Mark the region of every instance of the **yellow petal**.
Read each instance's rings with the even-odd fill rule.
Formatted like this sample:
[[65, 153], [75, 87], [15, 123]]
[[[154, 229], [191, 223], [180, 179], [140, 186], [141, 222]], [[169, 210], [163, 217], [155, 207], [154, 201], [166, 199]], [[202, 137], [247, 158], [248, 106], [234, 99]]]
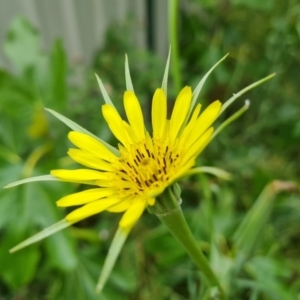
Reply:
[[172, 143], [176, 138], [179, 131], [182, 125], [186, 118], [189, 111], [192, 97], [192, 91], [190, 87], [186, 87], [181, 90], [181, 91], [178, 96], [175, 103], [171, 117], [170, 124], [170, 139]]
[[123, 121], [120, 116], [116, 109], [110, 105], [106, 104], [102, 106], [102, 112], [105, 119], [111, 131], [114, 135], [123, 145], [127, 145], [129, 142], [126, 133], [124, 132], [124, 128], [122, 122]]
[[199, 139], [199, 138], [212, 124], [215, 121], [219, 114], [221, 107], [221, 102], [217, 100], [218, 101], [215, 101], [206, 108], [197, 120], [194, 127], [190, 134], [190, 135], [185, 144], [185, 147], [190, 147], [195, 141]]
[[166, 120], [165, 126], [162, 137], [162, 141], [167, 142], [168, 142], [170, 129], [170, 120]]
[[83, 181], [94, 180], [102, 180], [109, 179], [108, 176], [109, 172], [100, 172], [93, 170], [86, 169], [70, 170], [66, 170], [62, 169], [60, 170], [52, 170], [50, 174], [58, 178], [65, 180], [73, 180], [78, 181], [85, 180]]
[[153, 206], [155, 203], [156, 199], [155, 198], [151, 198], [147, 200], [147, 204], [151, 206]]
[[116, 187], [118, 183], [115, 180], [111, 179], [112, 180], [99, 180], [95, 181], [95, 184], [99, 186], [100, 187], [106, 188], [107, 187], [112, 187], [110, 188]]
[[195, 108], [193, 112], [192, 116], [189, 122], [190, 123], [191, 123], [195, 122], [199, 115], [202, 105], [199, 103], [198, 103]]
[[111, 171], [113, 170], [113, 166], [109, 163], [97, 157], [96, 157], [92, 154], [82, 150], [78, 149], [69, 149], [68, 154], [74, 161], [78, 162], [78, 163], [91, 168], [106, 171]]
[[119, 223], [119, 226], [123, 228], [129, 228], [133, 226], [141, 216], [144, 210], [146, 205], [146, 201], [142, 199], [135, 199], [131, 205], [128, 209], [123, 215]]
[[209, 142], [212, 134], [214, 130], [213, 127], [211, 127], [202, 135], [201, 136], [191, 147], [187, 148], [187, 149], [183, 156], [181, 163], [184, 164], [190, 159], [196, 158], [200, 153], [206, 146]]
[[80, 192], [65, 196], [56, 202], [57, 206], [61, 207], [65, 207], [79, 205], [85, 204], [94, 201], [111, 195], [115, 193], [115, 189], [109, 188], [97, 188], [95, 189], [91, 189]]
[[79, 148], [88, 152], [95, 155], [95, 156], [111, 162], [117, 158], [113, 153], [97, 140], [90, 136], [86, 134], [78, 132], [72, 131], [68, 133], [68, 136], [69, 140], [76, 146]]
[[179, 142], [178, 146], [181, 147], [185, 145], [186, 141], [188, 138], [196, 123], [196, 121], [199, 115], [201, 107], [201, 104], [197, 104], [196, 108], [194, 110], [191, 118], [189, 122], [185, 128], [183, 130], [181, 135], [179, 139]]
[[171, 184], [178, 181], [179, 180], [183, 177], [186, 176], [187, 172], [195, 165], [196, 161], [195, 162], [195, 157], [190, 158], [192, 159], [188, 159], [180, 169], [178, 173], [177, 171], [170, 179], [170, 182]]
[[105, 210], [109, 207], [114, 205], [121, 201], [117, 198], [109, 198], [107, 199], [103, 199], [95, 201], [92, 202], [87, 204], [82, 207], [75, 210], [66, 216], [66, 220], [69, 222], [76, 222], [86, 218], [90, 216], [101, 212]]
[[122, 123], [124, 127], [122, 128], [124, 128], [124, 132], [126, 133], [128, 141], [130, 141], [130, 144], [134, 144], [139, 142], [140, 141], [139, 137], [138, 139], [132, 128], [127, 122], [123, 121]]
[[115, 213], [117, 213], [125, 211], [129, 208], [132, 202], [129, 200], [124, 200], [119, 203], [107, 209], [107, 211]]
[[167, 118], [167, 101], [166, 96], [163, 90], [161, 89], [156, 89], [156, 90], [153, 97], [152, 104], [152, 118], [153, 136], [155, 139], [159, 139], [162, 137], [164, 130]]
[[203, 126], [207, 128], [215, 121], [218, 116], [221, 109], [222, 104], [221, 103], [219, 100], [216, 100], [207, 107], [200, 116], [197, 120], [197, 125]]
[[133, 92], [131, 91], [125, 91], [124, 96], [124, 105], [126, 114], [129, 122], [136, 136], [141, 140], [145, 138], [145, 133], [144, 126], [145, 128], [143, 116], [140, 104], [137, 98]]
[[149, 199], [154, 198], [159, 195], [164, 191], [168, 184], [165, 185], [159, 186], [160, 187], [152, 188], [147, 192], [146, 196], [149, 200], [150, 202], [153, 201]]

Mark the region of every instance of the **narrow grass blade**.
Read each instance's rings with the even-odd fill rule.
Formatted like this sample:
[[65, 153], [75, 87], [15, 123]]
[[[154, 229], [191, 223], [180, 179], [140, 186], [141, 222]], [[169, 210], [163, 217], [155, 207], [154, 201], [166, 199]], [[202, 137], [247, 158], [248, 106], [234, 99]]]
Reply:
[[68, 222], [64, 219], [54, 224], [38, 233], [22, 242], [11, 249], [8, 251], [11, 253], [13, 253], [21, 249], [30, 245], [43, 239], [73, 224], [73, 223]]
[[128, 91], [130, 91], [134, 92], [134, 90], [131, 78], [130, 72], [128, 58], [126, 53], [125, 56], [125, 73], [126, 89]]
[[257, 248], [262, 237], [263, 232], [266, 225], [268, 221], [274, 205], [276, 195], [280, 192], [285, 191], [291, 192], [296, 189], [296, 185], [292, 182], [288, 182], [276, 180], [267, 185], [261, 193], [256, 201], [252, 207], [248, 212], [240, 225], [237, 229], [233, 237], [234, 244], [239, 250], [246, 254], [250, 254]]
[[114, 237], [103, 266], [98, 283], [97, 284], [96, 291], [99, 295], [101, 293], [110, 274], [118, 257], [121, 250], [131, 230], [131, 228], [126, 230], [120, 227], [119, 227]]
[[114, 107], [114, 106], [104, 86], [101, 79], [99, 78], [97, 74], [95, 74], [99, 87], [105, 102], [110, 105]]
[[166, 97], [167, 95], [167, 89], [168, 79], [169, 69], [171, 53], [171, 46], [170, 46], [167, 60], [165, 69], [163, 77], [162, 86], [163, 92], [164, 90]]
[[118, 150], [115, 148], [90, 132], [76, 123], [64, 116], [51, 109], [45, 108], [45, 110], [49, 112], [53, 115], [58, 119], [64, 123], [70, 128], [75, 131], [79, 132], [84, 133], [91, 136], [99, 141], [103, 144], [112, 152], [116, 155], [120, 155]]
[[221, 115], [235, 100], [248, 91], [265, 82], [269, 80], [275, 76], [277, 74], [275, 73], [272, 74], [260, 80], [253, 83], [237, 93], [238, 94], [233, 94], [233, 96], [223, 104], [219, 115]]
[[219, 168], [206, 166], [201, 166], [203, 167], [197, 167], [192, 169], [188, 172], [187, 173], [188, 176], [193, 174], [200, 173], [205, 173], [213, 175], [221, 179], [226, 180], [230, 180], [232, 179], [232, 175], [224, 170], [223, 170]]

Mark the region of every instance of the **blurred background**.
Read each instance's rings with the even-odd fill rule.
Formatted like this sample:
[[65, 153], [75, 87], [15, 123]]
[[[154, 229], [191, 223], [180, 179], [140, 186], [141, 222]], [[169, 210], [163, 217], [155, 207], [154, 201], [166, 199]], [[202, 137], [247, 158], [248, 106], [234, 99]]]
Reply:
[[[300, 4], [298, 0], [184, 0], [180, 1], [138, 0], [80, 0], [0, 1], [0, 187], [19, 179], [46, 174], [57, 168], [73, 168], [77, 166], [65, 155], [70, 145], [67, 140], [68, 128], [43, 110], [45, 106], [54, 109], [112, 144], [116, 143], [101, 115], [102, 98], [94, 74], [98, 73], [115, 104], [124, 117], [122, 98], [125, 89], [124, 54], [128, 54], [134, 88], [142, 105], [149, 130], [151, 98], [156, 88], [160, 87], [169, 47], [172, 43], [173, 54], [168, 87], [168, 100], [171, 108], [179, 89], [187, 85], [194, 88], [205, 73], [228, 52], [228, 57], [209, 77], [198, 99], [205, 106], [217, 99], [224, 103], [232, 94], [275, 71], [276, 77], [242, 96], [219, 121], [225, 120], [243, 105], [246, 98], [251, 100], [250, 109], [212, 142], [199, 159], [198, 164], [219, 167], [231, 173], [234, 178], [228, 182], [206, 175], [196, 175], [182, 182], [182, 208], [190, 226], [231, 299], [300, 299], [300, 198], [299, 193], [300, 159]], [[8, 249], [30, 236], [63, 218], [69, 210], [57, 208], [55, 202], [63, 196], [86, 188], [75, 184], [52, 182], [38, 182], [0, 191], [0, 299], [98, 299], [94, 292], [97, 279], [121, 215], [104, 213], [89, 218], [68, 229], [12, 255], [8, 253]], [[204, 285], [199, 272], [184, 252], [155, 216], [145, 212], [129, 237], [100, 299], [214, 299]]]

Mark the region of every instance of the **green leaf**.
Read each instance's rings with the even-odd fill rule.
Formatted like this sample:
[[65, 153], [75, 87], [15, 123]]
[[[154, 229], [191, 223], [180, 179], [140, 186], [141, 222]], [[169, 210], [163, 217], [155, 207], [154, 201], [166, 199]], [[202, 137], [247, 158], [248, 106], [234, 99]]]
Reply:
[[50, 81], [51, 103], [55, 108], [61, 110], [65, 109], [67, 101], [67, 86], [66, 82], [67, 76], [67, 61], [65, 53], [61, 41], [57, 40], [54, 45], [53, 48], [50, 60]]
[[14, 65], [15, 68], [21, 73], [25, 71], [29, 67], [36, 65], [38, 60], [41, 56], [40, 45], [39, 37], [36, 30], [33, 27], [24, 17], [19, 17], [14, 20], [9, 30], [7, 38], [4, 45], [4, 52]]
[[126, 90], [134, 92], [134, 90], [131, 78], [130, 72], [128, 58], [126, 54], [125, 56], [125, 76], [126, 86]]
[[295, 189], [295, 184], [291, 182], [287, 182], [276, 180], [267, 185], [261, 193], [255, 203], [252, 207], [248, 212], [240, 225], [237, 229], [233, 237], [234, 244], [239, 250], [246, 254], [250, 254], [258, 247], [260, 239], [264, 233], [264, 228], [267, 223], [273, 208], [274, 204], [275, 197], [279, 192], [284, 191], [291, 191]]
[[291, 275], [291, 270], [282, 261], [266, 256], [256, 256], [247, 263], [245, 267], [246, 272], [255, 279], [256, 285], [255, 290], [259, 290], [260, 292], [268, 295], [272, 299], [284, 300], [297, 299], [297, 292], [293, 292], [290, 288], [286, 287], [285, 282], [288, 281]]
[[21, 159], [19, 156], [8, 149], [0, 145], [0, 157], [1, 157], [9, 162], [14, 163], [18, 163], [22, 160]]
[[26, 250], [21, 253], [11, 255], [8, 251], [12, 244], [21, 239], [24, 238], [24, 232], [20, 233], [10, 231], [2, 237], [0, 247], [0, 254], [1, 276], [4, 280], [11, 288], [15, 289], [27, 284], [34, 278], [36, 270], [40, 256], [40, 253], [36, 247], [31, 248]]
[[[34, 208], [30, 211], [35, 222], [35, 227], [44, 228], [58, 221], [61, 217], [62, 210], [55, 205], [54, 200], [58, 199], [63, 194], [70, 193], [74, 190], [72, 188], [71, 192], [67, 185], [62, 184], [56, 185], [55, 190], [51, 184], [44, 183], [36, 186], [33, 185], [35, 194], [33, 199], [39, 199], [34, 201]], [[46, 249], [48, 258], [47, 263], [64, 271], [69, 271], [73, 269], [77, 266], [78, 258], [71, 239], [69, 235], [69, 231], [63, 231], [55, 234], [45, 240], [42, 244]]]
[[120, 227], [119, 226], [117, 231], [118, 232], [116, 232], [109, 250], [105, 260], [104, 265], [101, 272], [100, 277], [97, 284], [96, 291], [99, 295], [102, 291], [115, 263], [124, 244], [129, 234], [131, 229], [126, 229], [126, 230]]
[[73, 245], [72, 247], [71, 239], [68, 237], [66, 232], [59, 232], [54, 235], [50, 237], [45, 240], [45, 244], [47, 251], [48, 256], [51, 263], [51, 265], [55, 266], [60, 269], [64, 271], [69, 271], [73, 269], [77, 266], [77, 259], [75, 251]]
[[[0, 228], [1, 228], [11, 220], [11, 214], [15, 209], [15, 202], [17, 199], [16, 195], [14, 192], [10, 191], [5, 193], [0, 193]], [[6, 212], [10, 212], [9, 214]]]
[[[32, 85], [27, 81], [15, 78], [7, 72], [0, 70], [0, 105], [1, 109], [0, 126], [0, 144], [18, 156], [29, 148], [29, 142], [25, 134], [27, 129], [30, 125], [33, 113], [32, 107], [36, 98], [32, 90]], [[21, 127], [25, 130], [20, 130]]]
[[84, 133], [91, 136], [99, 141], [103, 144], [112, 152], [117, 155], [119, 155], [119, 151], [115, 148], [90, 132], [71, 120], [62, 115], [51, 109], [45, 108], [45, 110], [49, 112], [61, 121], [67, 125], [67, 126], [75, 131], [79, 132]]

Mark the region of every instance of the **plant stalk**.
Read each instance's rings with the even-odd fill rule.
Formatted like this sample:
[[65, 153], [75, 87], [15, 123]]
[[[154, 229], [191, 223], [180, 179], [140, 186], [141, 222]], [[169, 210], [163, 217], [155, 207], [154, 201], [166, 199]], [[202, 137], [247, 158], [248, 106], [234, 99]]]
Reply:
[[172, 51], [171, 62], [171, 73], [173, 80], [175, 90], [176, 94], [178, 94], [182, 86], [182, 82], [179, 63], [179, 55], [178, 34], [178, 19], [179, 5], [178, 0], [169, 0], [169, 37]]
[[169, 230], [175, 238], [181, 245], [185, 250], [204, 275], [207, 280], [208, 284], [212, 287], [214, 286], [218, 287], [220, 295], [220, 299], [226, 300], [226, 297], [217, 277], [214, 272], [211, 268], [207, 260], [193, 236], [191, 232], [185, 219], [177, 199], [173, 193], [172, 188], [168, 188], [159, 198], [157, 202], [160, 202], [160, 206], [158, 210], [163, 206], [162, 203], [173, 203], [173, 208], [174, 209], [170, 210], [170, 204], [168, 209], [156, 212], [155, 213], [160, 220]]

